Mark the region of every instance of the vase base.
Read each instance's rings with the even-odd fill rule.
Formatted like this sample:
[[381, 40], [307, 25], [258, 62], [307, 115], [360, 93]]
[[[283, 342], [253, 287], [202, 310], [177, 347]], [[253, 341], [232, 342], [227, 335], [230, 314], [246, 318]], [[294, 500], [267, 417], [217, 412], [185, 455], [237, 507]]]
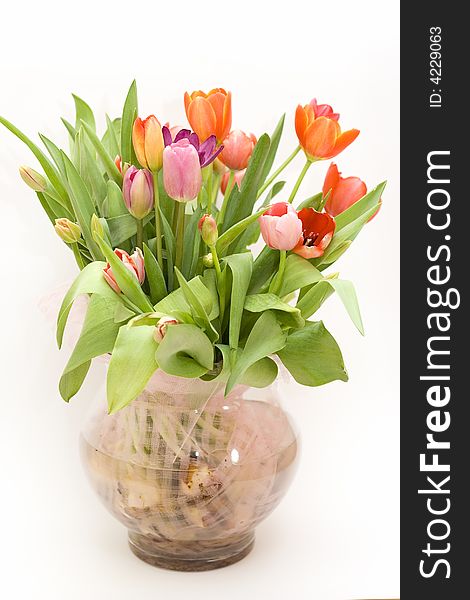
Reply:
[[129, 545], [133, 553], [140, 559], [153, 566], [170, 570], [192, 572], [211, 570], [226, 567], [239, 561], [250, 553], [254, 545], [254, 531], [239, 536], [233, 536], [222, 541], [218, 540], [213, 542], [204, 541], [198, 542], [179, 542], [162, 540], [143, 535], [129, 530]]

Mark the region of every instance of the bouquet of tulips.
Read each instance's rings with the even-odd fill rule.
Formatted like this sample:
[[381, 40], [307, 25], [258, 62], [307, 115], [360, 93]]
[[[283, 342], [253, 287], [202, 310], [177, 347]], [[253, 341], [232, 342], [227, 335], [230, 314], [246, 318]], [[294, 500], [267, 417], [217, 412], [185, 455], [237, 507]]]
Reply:
[[[57, 233], [74, 254], [80, 273], [64, 298], [57, 320], [57, 340], [60, 347], [71, 306], [80, 294], [90, 298], [80, 337], [60, 379], [60, 392], [66, 402], [78, 392], [94, 357], [111, 354], [107, 378], [109, 412], [120, 410], [140, 394], [157, 368], [173, 376], [209, 380], [220, 377], [228, 394], [237, 383], [263, 388], [277, 378], [279, 359], [299, 383], [314, 387], [335, 380], [348, 380], [339, 346], [322, 322], [310, 319], [332, 293], [337, 292], [356, 327], [362, 332], [362, 323], [353, 284], [325, 271], [347, 250], [361, 229], [378, 211], [385, 182], [368, 193], [365, 184], [357, 177], [342, 178], [335, 164], [331, 163], [321, 192], [307, 195], [294, 207], [304, 175], [313, 163], [335, 157], [355, 140], [359, 130], [340, 131], [339, 116], [330, 106], [313, 101], [296, 109], [295, 124], [299, 145], [279, 167], [272, 172], [284, 124], [283, 115], [271, 136], [265, 133], [258, 138], [232, 129], [231, 93], [219, 88], [206, 93], [198, 91], [183, 96], [189, 127], [163, 125], [155, 116], [139, 119], [136, 84], [132, 82], [120, 118], [106, 118], [107, 127], [102, 138], [97, 133], [93, 112], [85, 102], [75, 95], [76, 118], [74, 124], [62, 119], [69, 135], [70, 150], [68, 154], [44, 135], [39, 135], [49, 156], [12, 124], [0, 116], [0, 122], [31, 148], [44, 173], [23, 166], [19, 171], [24, 181], [33, 189]], [[281, 173], [302, 150], [306, 161], [291, 191], [285, 194]], [[255, 258], [250, 248], [261, 235], [266, 245]]]

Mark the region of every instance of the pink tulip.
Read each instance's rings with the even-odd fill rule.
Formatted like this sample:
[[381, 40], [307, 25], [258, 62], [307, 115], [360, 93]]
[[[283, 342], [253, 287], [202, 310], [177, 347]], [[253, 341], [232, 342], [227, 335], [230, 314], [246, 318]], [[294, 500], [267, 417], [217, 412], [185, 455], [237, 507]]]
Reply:
[[198, 153], [196, 149], [187, 138], [184, 138], [165, 147], [163, 154], [163, 180], [165, 189], [167, 194], [176, 201], [187, 202], [196, 198], [201, 188], [202, 182], [201, 168]]
[[223, 144], [224, 148], [219, 157], [220, 161], [226, 165], [229, 169], [237, 171], [245, 169], [247, 166], [252, 153], [257, 141], [255, 136], [252, 134], [248, 135], [240, 130], [234, 130], [224, 139]]
[[126, 172], [123, 182], [123, 195], [126, 206], [130, 214], [137, 219], [142, 219], [150, 213], [154, 206], [154, 191], [152, 173], [146, 169], [138, 169], [134, 166], [130, 166]]
[[334, 217], [343, 212], [360, 199], [367, 193], [367, 188], [365, 183], [358, 177], [351, 177], [343, 178], [335, 163], [331, 163], [326, 175], [323, 187], [323, 198], [330, 192], [325, 208], [326, 212]]
[[[246, 172], [246, 169], [240, 171], [236, 171], [234, 174], [233, 185], [237, 185], [240, 190], [241, 186], [241, 183]], [[226, 171], [222, 177], [221, 184], [220, 189], [221, 187], [221, 193], [225, 195], [230, 175], [230, 171]]]
[[[141, 285], [144, 281], [145, 277], [144, 258], [141, 250], [138, 247], [131, 256], [126, 251], [116, 248], [114, 252], [125, 266], [138, 280]], [[109, 263], [106, 264], [108, 265], [104, 268], [103, 273], [105, 279], [112, 289], [119, 294], [121, 291], [116, 281], [111, 267]]]
[[280, 202], [270, 206], [259, 219], [259, 222], [262, 236], [266, 244], [273, 249], [284, 250], [288, 251], [294, 248], [302, 237], [302, 223], [296, 211], [290, 203]]

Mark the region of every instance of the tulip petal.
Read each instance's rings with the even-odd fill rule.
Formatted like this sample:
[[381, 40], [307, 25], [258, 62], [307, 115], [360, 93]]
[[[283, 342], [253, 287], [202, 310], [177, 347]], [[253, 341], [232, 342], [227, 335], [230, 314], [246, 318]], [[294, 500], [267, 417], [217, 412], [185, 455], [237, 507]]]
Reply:
[[331, 163], [328, 169], [324, 182], [322, 190], [323, 198], [337, 185], [340, 180], [340, 173], [335, 163]]
[[132, 138], [133, 145], [136, 156], [141, 166], [148, 167], [145, 155], [145, 150], [144, 146], [145, 140], [145, 135], [144, 124], [140, 118], [136, 118], [133, 125]]
[[156, 171], [160, 169], [162, 165], [162, 155], [164, 144], [161, 126], [158, 120], [153, 116], [149, 116], [145, 122], [145, 155], [148, 168], [153, 171]]
[[297, 136], [302, 147], [304, 146], [304, 137], [306, 129], [307, 129], [308, 121], [306, 112], [302, 106], [298, 105], [296, 110], [295, 117], [295, 128]]
[[192, 128], [198, 135], [200, 139], [205, 139], [216, 132], [216, 114], [209, 101], [201, 97], [197, 97], [189, 104], [188, 111], [188, 119]]
[[171, 144], [173, 140], [169, 129], [167, 126], [163, 126], [162, 129], [162, 133], [165, 147]]
[[337, 122], [325, 117], [318, 117], [313, 123], [309, 125], [305, 133], [305, 140], [304, 149], [311, 158], [323, 159], [332, 157], [335, 146], [336, 139], [340, 132], [340, 128]]
[[359, 130], [355, 129], [350, 130], [346, 131], [339, 135], [334, 146], [333, 153], [327, 158], [331, 158], [337, 155], [341, 152], [356, 139], [360, 132]]

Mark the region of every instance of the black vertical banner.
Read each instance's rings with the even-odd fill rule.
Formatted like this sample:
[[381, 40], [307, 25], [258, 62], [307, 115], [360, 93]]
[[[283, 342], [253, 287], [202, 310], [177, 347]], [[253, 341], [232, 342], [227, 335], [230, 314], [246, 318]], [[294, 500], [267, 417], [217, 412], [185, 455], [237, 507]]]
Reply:
[[461, 3], [431, 1], [421, 4], [402, 3], [401, 26], [401, 432], [402, 439], [401, 460], [401, 600], [459, 600], [470, 597], [470, 560], [468, 515], [470, 511], [470, 394], [466, 385], [470, 375], [470, 314], [468, 310], [468, 282], [470, 275], [470, 186], [463, 183], [470, 175], [469, 126], [467, 92], [469, 85], [470, 32], [467, 27]]

